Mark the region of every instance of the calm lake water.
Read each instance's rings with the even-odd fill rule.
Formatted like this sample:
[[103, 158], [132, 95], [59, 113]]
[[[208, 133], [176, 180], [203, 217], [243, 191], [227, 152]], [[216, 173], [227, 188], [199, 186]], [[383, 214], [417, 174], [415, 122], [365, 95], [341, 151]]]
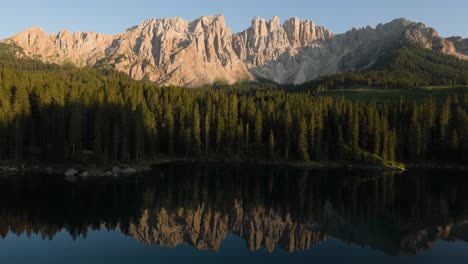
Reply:
[[380, 263], [468, 263], [468, 177], [461, 173], [416, 171], [400, 175], [391, 173], [332, 171], [310, 171], [262, 166], [236, 166], [213, 164], [174, 164], [156, 168], [151, 173], [125, 178], [93, 179], [71, 183], [59, 176], [39, 175], [0, 177], [0, 263], [154, 263], [161, 262], [240, 263]]

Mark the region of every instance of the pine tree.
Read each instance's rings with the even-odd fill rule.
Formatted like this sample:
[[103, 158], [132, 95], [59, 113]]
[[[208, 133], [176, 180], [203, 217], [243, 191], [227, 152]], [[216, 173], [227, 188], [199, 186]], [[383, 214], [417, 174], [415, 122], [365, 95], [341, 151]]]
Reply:
[[237, 139], [236, 146], [237, 144], [236, 152], [238, 157], [242, 155], [240, 154], [243, 154], [244, 144], [244, 137], [245, 137], [244, 133], [245, 133], [244, 129], [244, 125], [241, 123], [239, 123], [237, 127]]
[[198, 104], [196, 104], [193, 111], [193, 134], [194, 148], [194, 152], [196, 155], [200, 155], [201, 151], [201, 139], [200, 116], [200, 112]]
[[27, 121], [30, 114], [30, 107], [28, 95], [25, 89], [21, 87], [13, 87], [12, 90], [13, 99], [14, 127], [14, 134], [11, 136], [15, 139], [14, 144], [14, 160], [18, 161], [22, 159], [23, 157], [25, 139], [24, 135], [27, 128]]
[[114, 159], [115, 161], [118, 160], [119, 154], [120, 137], [120, 129], [117, 121], [114, 121], [112, 131], [113, 147], [114, 155]]
[[98, 111], [95, 116], [93, 128], [94, 128], [93, 141], [93, 147], [95, 152], [98, 156], [102, 158], [104, 150], [103, 149], [104, 140], [103, 129], [104, 131], [103, 124], [103, 118], [102, 111]]
[[291, 138], [292, 120], [292, 116], [289, 104], [287, 101], [285, 105], [284, 116], [284, 139], [285, 143], [284, 148], [284, 155], [285, 159], [288, 159], [291, 151]]
[[230, 100], [228, 112], [228, 125], [227, 130], [229, 141], [229, 147], [233, 148], [232, 147], [235, 142], [236, 138], [236, 134], [238, 122], [238, 103], [237, 96], [232, 96], [229, 98]]
[[344, 148], [345, 144], [343, 134], [343, 130], [341, 125], [339, 125], [338, 129], [337, 146], [337, 152], [336, 159], [339, 160], [343, 160], [344, 158]]
[[167, 125], [167, 136], [168, 142], [167, 140], [168, 152], [170, 154], [174, 154], [175, 144], [175, 123], [173, 114], [172, 109], [172, 105], [169, 104], [166, 109], [165, 122], [166, 127]]
[[144, 124], [143, 139], [145, 143], [143, 146], [144, 152], [148, 153], [150, 156], [154, 156], [157, 151], [158, 151], [158, 144], [157, 139], [159, 138], [157, 125], [156, 118], [155, 114], [148, 109], [146, 107], [143, 112]]
[[411, 116], [411, 121], [409, 130], [409, 138], [411, 138], [411, 144], [408, 144], [409, 151], [411, 160], [415, 160], [419, 159], [421, 152], [421, 146], [422, 142], [421, 133], [421, 128], [419, 120], [419, 116], [418, 107], [415, 102], [413, 102]]
[[178, 111], [178, 121], [175, 123], [178, 125], [177, 128], [178, 134], [176, 142], [176, 152], [179, 153], [184, 153], [188, 152], [186, 151], [187, 145], [186, 146], [187, 141], [186, 138], [188, 129], [189, 129], [187, 117], [186, 118], [187, 113], [186, 113], [184, 108], [183, 108]]
[[372, 116], [374, 117], [373, 128], [374, 128], [373, 135], [373, 141], [372, 139], [373, 147], [373, 154], [378, 156], [379, 154], [380, 156], [381, 146], [381, 125], [380, 118], [378, 113], [376, 113]]
[[206, 157], [208, 154], [210, 143], [210, 135], [211, 113], [209, 109], [208, 109], [205, 114], [204, 125], [204, 153]]
[[77, 152], [81, 152], [82, 130], [82, 119], [81, 106], [75, 102], [71, 108], [71, 114], [68, 127], [69, 127], [68, 137], [70, 141], [70, 143], [69, 143], [72, 147], [72, 157], [76, 158]]
[[261, 145], [263, 144], [263, 119], [261, 111], [257, 111], [255, 121], [255, 140], [256, 144]]
[[190, 128], [185, 128], [185, 127], [181, 129], [183, 135], [182, 139], [183, 147], [183, 152], [185, 155], [189, 155], [191, 153], [190, 151], [192, 148], [192, 132]]
[[309, 161], [308, 147], [307, 138], [307, 126], [305, 118], [301, 118], [300, 125], [299, 124], [298, 143], [298, 150], [297, 150], [300, 156], [303, 161]]
[[396, 156], [395, 151], [397, 144], [397, 138], [396, 133], [393, 129], [389, 135], [388, 144], [387, 150], [388, 150], [387, 158], [388, 160], [393, 162], [396, 160]]
[[220, 152], [223, 148], [224, 133], [225, 129], [225, 125], [223, 116], [221, 112], [218, 112], [217, 119], [216, 138], [216, 152]]
[[357, 152], [359, 148], [359, 135], [360, 129], [359, 125], [360, 125], [357, 111], [356, 111], [353, 116], [352, 133], [352, 145], [353, 152]]
[[275, 159], [275, 139], [273, 130], [270, 130], [269, 139], [269, 158], [271, 159]]
[[459, 146], [459, 137], [457, 132], [454, 128], [451, 133], [450, 142], [451, 158], [452, 160], [456, 160], [459, 156], [458, 152]]
[[[316, 138], [315, 140], [316, 134], [316, 126], [315, 113], [312, 113], [311, 116], [308, 128], [308, 134], [310, 150], [313, 150], [315, 146], [316, 142]], [[316, 158], [313, 152], [312, 155], [312, 159]]]
[[244, 139], [245, 145], [245, 152], [247, 153], [249, 152], [250, 138], [250, 126], [248, 122], [245, 126], [244, 132], [245, 134], [245, 141]]
[[[130, 107], [127, 103], [121, 113], [121, 149], [120, 153], [121, 153], [120, 157], [122, 161], [126, 161], [130, 159], [129, 155], [131, 146], [130, 143], [130, 133], [131, 121], [130, 123], [131, 109]], [[95, 151], [96, 153], [96, 149], [94, 149]]]
[[144, 148], [144, 129], [145, 129], [143, 113], [141, 107], [138, 107], [135, 113], [134, 128], [134, 156], [133, 154], [134, 159], [138, 161], [140, 159], [141, 153]]
[[447, 153], [447, 148], [448, 142], [447, 137], [448, 139], [448, 131], [449, 127], [448, 127], [450, 120], [450, 114], [451, 98], [447, 97], [444, 103], [441, 108], [439, 116], [439, 145], [441, 157], [446, 157]]

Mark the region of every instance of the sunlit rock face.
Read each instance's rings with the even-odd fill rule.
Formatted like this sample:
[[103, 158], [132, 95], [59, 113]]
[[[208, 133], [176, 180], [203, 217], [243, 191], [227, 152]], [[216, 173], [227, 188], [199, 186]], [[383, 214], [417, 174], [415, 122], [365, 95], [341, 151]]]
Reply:
[[129, 29], [122, 33], [114, 35], [105, 35], [93, 33], [72, 33], [65, 31], [49, 35], [39, 28], [32, 28], [13, 36], [8, 40], [23, 48], [27, 56], [40, 58], [44, 61], [61, 64], [69, 62], [81, 67], [89, 65], [110, 66], [128, 74], [136, 80], [147, 79], [161, 85], [175, 85], [196, 86], [221, 80], [232, 83], [238, 80], [252, 78], [232, 49], [232, 36], [230, 30], [226, 25], [223, 15], [202, 17], [193, 21], [185, 21], [180, 18], [146, 20], [139, 25]]
[[300, 84], [327, 75], [348, 71], [365, 69], [374, 65], [379, 58], [395, 49], [403, 42], [414, 42], [425, 48], [453, 55], [463, 59], [468, 59], [468, 40], [456, 37], [445, 39], [439, 36], [436, 30], [421, 23], [416, 23], [403, 19], [398, 19], [386, 24], [380, 24], [375, 28], [368, 27], [351, 30], [343, 34], [334, 35], [331, 31], [310, 21], [292, 18], [282, 23], [278, 17], [274, 17], [268, 21], [258, 17], [254, 18], [249, 28], [233, 35], [227, 26], [223, 15], [201, 17], [192, 21], [186, 21], [178, 17], [167, 19], [150, 19], [119, 34], [107, 35], [90, 32], [72, 33], [68, 31], [62, 31], [57, 34], [48, 34], [38, 27], [26, 30], [2, 41], [16, 44], [22, 48], [26, 56], [33, 57], [48, 62], [62, 64], [71, 63], [79, 67], [89, 66], [112, 67], [138, 80], [149, 80], [159, 85], [177, 85], [193, 87], [220, 81], [231, 83], [248, 80], [257, 81], [271, 81], [282, 84]]
[[294, 18], [285, 22], [283, 26], [279, 26], [278, 17], [267, 22], [257, 18], [253, 20], [251, 28], [243, 32], [233, 35], [233, 48], [255, 78], [269, 80], [284, 84], [299, 84], [316, 79], [322, 76], [349, 71], [366, 69], [374, 65], [380, 57], [398, 48], [401, 43], [408, 41], [420, 44], [425, 48], [457, 56], [461, 58], [466, 58], [466, 45], [462, 44], [455, 46], [450, 39], [445, 39], [439, 36], [437, 31], [420, 23], [416, 23], [403, 19], [398, 19], [386, 24], [380, 24], [375, 28], [368, 27], [357, 29], [353, 29], [343, 34], [334, 35], [325, 28], [316, 26], [314, 22], [304, 21]]
[[[317, 69], [312, 69], [311, 63], [321, 63], [315, 59], [314, 62], [307, 61], [302, 59], [302, 48], [311, 47], [319, 48], [323, 46], [326, 41], [331, 39], [333, 35], [330, 31], [320, 26], [316, 26], [314, 22], [306, 20], [302, 21], [298, 18], [294, 18], [287, 20], [282, 26], [278, 17], [274, 17], [269, 21], [256, 17], [252, 22], [251, 27], [240, 33], [234, 34], [233, 39], [233, 47], [239, 57], [246, 65], [249, 70], [256, 79], [263, 79], [273, 81], [279, 83], [301, 83], [317, 77], [318, 73]], [[305, 56], [317, 56], [309, 54]]]
[[7, 40], [14, 43], [22, 48], [27, 56], [38, 58], [46, 62], [51, 62], [61, 64], [68, 62], [80, 67], [96, 64], [99, 59], [106, 56], [106, 48], [112, 44], [113, 38], [114, 37], [96, 33], [72, 33], [65, 30], [61, 31], [57, 34], [48, 34], [39, 27], [35, 27], [26, 30], [13, 36]]

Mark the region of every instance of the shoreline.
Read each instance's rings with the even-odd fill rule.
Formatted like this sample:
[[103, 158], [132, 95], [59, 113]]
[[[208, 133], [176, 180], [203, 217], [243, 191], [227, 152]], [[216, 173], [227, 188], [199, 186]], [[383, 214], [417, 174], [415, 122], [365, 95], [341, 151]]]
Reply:
[[373, 164], [346, 162], [334, 162], [324, 163], [293, 161], [279, 160], [275, 161], [267, 160], [225, 159], [196, 158], [190, 157], [168, 157], [163, 156], [150, 159], [146, 159], [136, 162], [122, 163], [114, 162], [108, 162], [100, 164], [96, 164], [79, 162], [52, 163], [34, 162], [12, 162], [4, 161], [0, 163], [0, 176], [11, 176], [21, 174], [39, 174], [62, 175], [67, 179], [71, 181], [79, 180], [77, 178], [85, 179], [93, 177], [113, 177], [128, 176], [153, 170], [153, 168], [161, 165], [175, 163], [214, 163], [236, 165], [247, 165], [251, 164], [285, 167], [300, 169], [319, 170], [332, 170], [336, 169], [351, 170], [360, 170], [403, 173], [408, 170], [437, 170], [460, 171], [468, 171], [468, 166], [462, 164], [440, 163], [436, 162], [430, 163], [395, 163], [395, 165]]

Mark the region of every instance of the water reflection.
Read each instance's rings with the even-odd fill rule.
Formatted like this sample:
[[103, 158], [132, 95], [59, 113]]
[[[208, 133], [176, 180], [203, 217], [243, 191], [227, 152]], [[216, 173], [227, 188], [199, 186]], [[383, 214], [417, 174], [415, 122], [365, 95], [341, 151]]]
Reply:
[[237, 235], [247, 242], [250, 251], [265, 249], [270, 252], [281, 249], [291, 252], [306, 250], [331, 237], [356, 245], [369, 246], [390, 255], [415, 254], [430, 248], [436, 240], [468, 240], [468, 211], [465, 203], [468, 199], [468, 182], [462, 175], [418, 172], [401, 175], [375, 173], [332, 171], [322, 172], [260, 166], [241, 166], [186, 164], [177, 164], [156, 168], [151, 174], [123, 179], [95, 179], [87, 182], [69, 183], [60, 178], [45, 176], [13, 177], [0, 179], [0, 234], [3, 238], [10, 232], [16, 234], [39, 234], [45, 239], [51, 239], [64, 229], [74, 238], [85, 237], [89, 231], [103, 229], [118, 230], [143, 244], [170, 247], [186, 244], [201, 250], [217, 251], [229, 233]]

